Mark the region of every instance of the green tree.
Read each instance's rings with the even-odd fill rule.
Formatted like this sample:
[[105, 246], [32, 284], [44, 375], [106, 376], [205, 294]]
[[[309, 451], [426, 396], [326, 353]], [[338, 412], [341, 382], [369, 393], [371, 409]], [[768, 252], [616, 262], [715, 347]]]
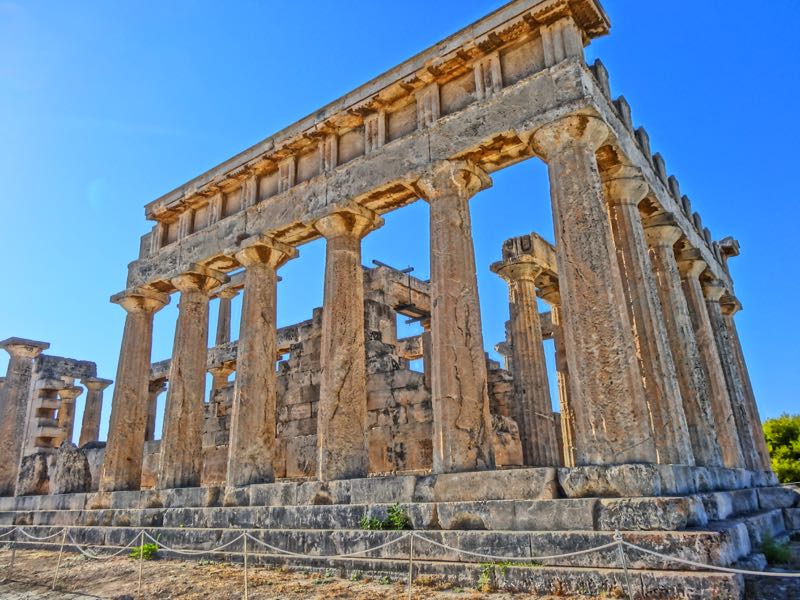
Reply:
[[772, 467], [781, 482], [786, 483], [800, 481], [800, 414], [792, 415], [784, 413], [780, 417], [766, 420], [763, 425], [765, 436], [771, 459]]

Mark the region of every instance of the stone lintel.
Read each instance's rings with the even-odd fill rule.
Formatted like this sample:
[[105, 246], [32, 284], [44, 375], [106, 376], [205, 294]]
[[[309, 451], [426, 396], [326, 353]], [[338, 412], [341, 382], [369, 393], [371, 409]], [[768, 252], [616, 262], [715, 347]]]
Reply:
[[34, 358], [42, 352], [50, 347], [49, 343], [24, 338], [14, 337], [10, 337], [0, 342], [0, 348], [6, 350], [10, 355], [23, 357]]

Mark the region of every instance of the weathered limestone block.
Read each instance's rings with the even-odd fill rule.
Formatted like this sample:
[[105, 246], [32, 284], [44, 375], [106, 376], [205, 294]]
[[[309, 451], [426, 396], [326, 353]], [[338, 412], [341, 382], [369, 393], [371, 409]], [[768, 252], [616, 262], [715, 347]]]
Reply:
[[420, 477], [414, 497], [420, 501], [434, 501], [438, 502], [518, 499], [550, 499], [558, 497], [556, 468], [540, 467], [536, 468], [490, 471], [485, 473], [471, 472], [434, 475], [427, 477]]
[[19, 478], [16, 487], [16, 495], [20, 496], [39, 495], [50, 494], [50, 484], [48, 463], [50, 455], [46, 453], [40, 452], [22, 458], [19, 470]]
[[691, 526], [703, 526], [707, 524], [708, 518], [702, 502], [696, 497], [664, 497], [656, 498], [600, 499], [597, 514], [597, 528], [603, 530], [671, 530], [684, 529]]
[[57, 453], [55, 469], [52, 477], [51, 486], [53, 494], [62, 494], [81, 493], [90, 491], [92, 486], [92, 476], [89, 462], [85, 453], [70, 442], [63, 442]]
[[492, 440], [495, 456], [496, 464], [500, 466], [521, 466], [525, 464], [523, 456], [523, 450], [517, 423], [509, 417], [498, 415], [492, 415]]
[[761, 488], [757, 489], [758, 501], [761, 510], [770, 510], [780, 508], [787, 508], [795, 506], [800, 506], [800, 493], [796, 490], [790, 487], [772, 487], [768, 488]]
[[643, 496], [658, 496], [662, 494], [662, 482], [659, 470], [653, 465], [632, 464], [605, 467], [597, 466], [589, 466], [558, 469], [559, 484], [568, 498], [589, 497], [620, 497]]
[[91, 442], [81, 447], [89, 463], [92, 482], [90, 491], [98, 491], [100, 479], [102, 473], [104, 454], [105, 454], [106, 442]]

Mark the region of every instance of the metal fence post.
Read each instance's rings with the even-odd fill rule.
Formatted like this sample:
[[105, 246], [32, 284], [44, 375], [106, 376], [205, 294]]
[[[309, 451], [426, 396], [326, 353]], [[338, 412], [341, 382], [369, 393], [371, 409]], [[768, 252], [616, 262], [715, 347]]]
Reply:
[[617, 543], [618, 554], [624, 573], [626, 583], [628, 599], [633, 600], [633, 596], [631, 590], [631, 586], [628, 569], [626, 557], [624, 549], [622, 536], [619, 530], [615, 530], [613, 538]]
[[242, 534], [244, 539], [244, 545], [243, 549], [244, 555], [244, 600], [248, 600], [248, 567], [247, 544], [247, 534], [246, 532]]
[[140, 599], [142, 596], [141, 588], [142, 586], [143, 562], [144, 558], [145, 532], [142, 529], [140, 541], [139, 555], [139, 567], [138, 582], [137, 595]]
[[56, 583], [60, 567], [61, 561], [63, 556], [63, 552], [66, 539], [67, 531], [67, 527], [63, 527], [63, 533], [59, 553], [57, 564], [51, 588], [53, 590], [55, 590]]
[[413, 567], [414, 540], [415, 536], [413, 532], [410, 535], [409, 561], [408, 572], [408, 577], [407, 596], [408, 600], [411, 600], [412, 596]]

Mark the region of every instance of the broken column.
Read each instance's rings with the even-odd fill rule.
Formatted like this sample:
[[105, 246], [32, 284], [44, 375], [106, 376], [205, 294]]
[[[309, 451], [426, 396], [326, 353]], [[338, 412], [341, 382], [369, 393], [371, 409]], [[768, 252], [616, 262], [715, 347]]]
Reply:
[[595, 153], [607, 136], [607, 126], [599, 119], [583, 115], [572, 115], [539, 128], [532, 138], [534, 147], [548, 162], [563, 321], [562, 326], [570, 376], [570, 405], [574, 412], [575, 452], [576, 465], [613, 464], [636, 462], [655, 463], [657, 458], [643, 386], [637, 363], [632, 324], [625, 308], [626, 300], [601, 184]]
[[29, 395], [35, 360], [41, 353], [49, 347], [48, 343], [13, 337], [2, 341], [0, 345], [10, 356], [4, 385], [0, 393], [0, 466], [0, 496], [14, 495], [17, 483], [18, 472], [22, 449], [25, 439]]
[[176, 326], [169, 376], [169, 385], [160, 451], [160, 460], [157, 487], [161, 489], [199, 486], [202, 472], [202, 437], [205, 397], [205, 385], [208, 344], [209, 293], [227, 279], [224, 274], [200, 265], [192, 265], [187, 271], [171, 279], [172, 284], [180, 293], [179, 314]]
[[154, 313], [169, 302], [168, 295], [148, 290], [139, 289], [123, 292], [110, 299], [124, 308], [127, 313], [116, 376], [108, 435], [99, 487], [100, 491], [138, 490], [140, 486], [146, 423], [148, 407], [148, 386], [151, 358], [153, 319]]
[[431, 171], [417, 182], [418, 194], [429, 203], [430, 211], [430, 233], [432, 400], [434, 424], [433, 447], [433, 472], [438, 473], [493, 469], [495, 464], [491, 440], [492, 423], [489, 408], [487, 374], [483, 343], [470, 215], [468, 201], [473, 195], [492, 184], [487, 175], [472, 163], [460, 161], [443, 161], [436, 164]]
[[317, 429], [318, 459], [317, 470], [318, 478], [323, 481], [367, 476], [368, 454], [366, 446], [366, 413], [367, 409], [364, 316], [364, 297], [363, 268], [361, 262], [361, 240], [365, 235], [383, 224], [383, 220], [375, 213], [354, 204], [346, 210], [322, 217], [313, 224], [316, 230], [326, 238], [326, 258], [321, 343], [321, 374]]
[[94, 377], [82, 378], [81, 383], [86, 387], [87, 391], [79, 440], [79, 446], [83, 446], [88, 443], [98, 441], [100, 428], [102, 409], [103, 395], [103, 391], [114, 382], [111, 380]]
[[533, 257], [524, 255], [505, 259], [492, 265], [490, 269], [505, 279], [509, 287], [509, 304], [514, 390], [514, 402], [512, 414], [518, 426], [522, 448], [524, 464], [531, 466], [559, 466], [559, 451], [550, 395], [536, 291], [536, 279], [542, 270]]
[[277, 352], [276, 319], [277, 268], [297, 254], [295, 249], [263, 235], [243, 241], [235, 253], [236, 260], [245, 268], [243, 301], [237, 355], [237, 372], [232, 407], [227, 468], [227, 485], [234, 486], [273, 482], [275, 477], [273, 463], [275, 451], [277, 390], [276, 361]]
[[658, 463], [690, 465], [695, 463], [674, 362], [666, 331], [663, 312], [649, 255], [638, 205], [650, 191], [638, 168], [619, 165], [603, 173], [605, 198], [608, 204], [618, 262], [627, 299], [626, 305], [635, 331], [637, 355], [644, 385], [645, 395], [650, 412]]
[[743, 468], [745, 464], [732, 410], [730, 398], [723, 372], [718, 350], [699, 278], [707, 266], [698, 249], [690, 248], [680, 252], [677, 257], [682, 286], [690, 316], [693, 330], [708, 387], [715, 428], [724, 466], [731, 468]]
[[696, 463], [705, 466], [722, 466], [722, 458], [715, 426], [709, 387], [692, 325], [689, 309], [682, 286], [674, 246], [683, 235], [671, 214], [662, 213], [646, 220], [645, 232], [650, 248], [650, 254], [663, 311], [665, 328], [674, 359], [690, 438]]

